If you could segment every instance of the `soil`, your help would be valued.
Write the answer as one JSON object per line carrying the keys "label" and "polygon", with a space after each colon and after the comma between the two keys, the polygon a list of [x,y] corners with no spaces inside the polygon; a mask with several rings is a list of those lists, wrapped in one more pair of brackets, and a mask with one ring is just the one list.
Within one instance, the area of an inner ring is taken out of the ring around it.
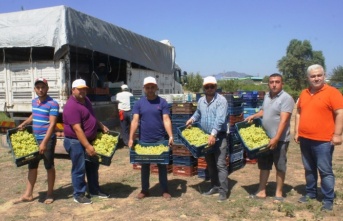
{"label": "soil", "polygon": [[134,198],[140,191],[140,171],[134,169],[130,162],[128,149],[121,147],[115,153],[110,166],[101,166],[99,171],[101,188],[112,196],[108,199],[93,199],[93,205],[83,205],[75,203],[72,196],[73,191],[70,172],[71,168],[71,163],[69,159],[59,158],[55,160],[56,167],[55,200],[52,204],[44,204],[47,185],[45,168],[41,162],[39,169],[37,182],[34,188],[34,201],[18,204],[13,204],[24,192],[27,173],[27,166],[17,167],[14,163],[10,150],[7,146],[6,139],[2,135],[2,145],[0,149],[0,174],[1,180],[0,205],[0,220],[12,221],[23,220],[91,220],[95,221],[114,220],[225,220],[343,220],[343,154],[342,145],[335,147],[333,165],[336,178],[336,198],[333,212],[320,212],[321,196],[307,204],[301,204],[297,202],[298,198],[304,194],[305,184],[304,172],[300,155],[299,146],[292,141],[289,148],[288,159],[288,167],[284,189],[285,201],[279,204],[273,203],[273,197],[275,193],[275,169],[271,172],[267,189],[268,198],[262,200],[258,199],[249,199],[248,196],[256,191],[258,185],[259,171],[256,164],[249,163],[243,168],[229,175],[229,199],[222,203],[217,203],[218,196],[205,197],[200,194],[209,189],[210,183],[196,175],[191,177],[175,176],[171,172],[168,176],[170,191],[173,198],[169,201],[162,199],[158,183],[158,177],[155,173],[150,175],[151,197],[139,201]]}

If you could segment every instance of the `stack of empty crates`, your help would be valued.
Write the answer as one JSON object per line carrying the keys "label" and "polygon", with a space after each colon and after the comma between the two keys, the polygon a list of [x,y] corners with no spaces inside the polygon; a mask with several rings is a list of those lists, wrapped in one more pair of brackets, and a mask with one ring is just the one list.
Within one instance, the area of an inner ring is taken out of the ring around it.
{"label": "stack of empty crates", "polygon": [[174,140],[174,144],[172,148],[173,154],[173,175],[178,176],[192,176],[197,174],[197,159],[192,156],[191,152],[187,149],[185,145],[181,143],[178,139],[177,128],[185,125],[187,120],[191,117],[196,109],[196,105],[190,102],[176,102],[172,104],[171,110],[171,114],[172,128]]}

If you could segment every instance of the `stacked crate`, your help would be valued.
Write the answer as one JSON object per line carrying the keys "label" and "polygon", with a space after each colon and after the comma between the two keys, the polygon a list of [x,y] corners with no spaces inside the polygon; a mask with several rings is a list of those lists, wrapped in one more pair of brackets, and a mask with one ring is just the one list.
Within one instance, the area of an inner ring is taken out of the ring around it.
{"label": "stacked crate", "polygon": [[264,97],[266,93],[265,91],[258,91],[258,98],[257,107],[261,107],[263,103],[264,99]]}
{"label": "stacked crate", "polygon": [[198,177],[206,180],[209,180],[209,176],[207,168],[207,164],[204,157],[199,157],[198,160]]}
{"label": "stacked crate", "polygon": [[239,91],[238,93],[242,96],[243,100],[243,103],[244,107],[251,108],[255,108],[257,107],[258,99],[258,92],[256,91]]}
{"label": "stacked crate", "polygon": [[171,107],[171,113],[172,131],[175,144],[176,143],[180,143],[180,141],[178,139],[177,132],[177,128],[185,125],[186,121],[190,119],[191,115],[192,116],[196,109],[196,105],[192,103],[173,103]]}
{"label": "stacked crate", "polygon": [[197,159],[193,157],[191,152],[187,149],[185,145],[181,144],[175,144],[172,146],[173,160],[173,167],[172,171],[174,176],[184,176],[188,177],[193,176],[197,174]]}
{"label": "stacked crate", "polygon": [[229,174],[244,167],[246,163],[245,153],[244,152],[244,148],[239,138],[238,133],[234,132],[229,134],[228,145],[228,170]]}

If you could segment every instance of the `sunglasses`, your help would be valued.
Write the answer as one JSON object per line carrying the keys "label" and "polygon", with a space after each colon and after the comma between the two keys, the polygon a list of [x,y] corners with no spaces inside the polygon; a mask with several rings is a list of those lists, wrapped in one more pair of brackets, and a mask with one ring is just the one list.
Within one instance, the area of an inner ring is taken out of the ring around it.
{"label": "sunglasses", "polygon": [[214,89],[215,87],[215,85],[208,85],[204,86],[205,91],[206,90],[210,89]]}

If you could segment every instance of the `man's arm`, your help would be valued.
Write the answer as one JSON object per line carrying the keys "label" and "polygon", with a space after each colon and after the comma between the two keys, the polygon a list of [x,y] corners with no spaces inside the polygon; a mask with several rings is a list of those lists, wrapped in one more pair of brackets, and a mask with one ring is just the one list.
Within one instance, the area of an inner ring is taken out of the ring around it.
{"label": "man's arm", "polygon": [[133,118],[131,122],[130,129],[129,139],[128,146],[131,148],[133,144],[133,140],[134,134],[135,134],[138,127],[139,118],[139,114],[135,114],[134,113]]}
{"label": "man's arm", "polygon": [[163,117],[163,123],[166,131],[169,137],[169,145],[172,145],[173,143],[172,127],[171,121],[169,116],[168,114],[164,114]]}
{"label": "man's arm", "polygon": [[33,120],[33,114],[31,114],[26,120],[19,125],[18,126],[19,129],[23,129],[26,125],[30,124]]}
{"label": "man's arm", "polygon": [[299,143],[298,136],[299,123],[300,119],[300,115],[301,109],[299,108],[297,108],[297,112],[295,116],[295,120],[294,131],[294,139],[296,143]]}
{"label": "man's arm", "polygon": [[73,124],[72,127],[75,132],[78,139],[82,145],[85,149],[87,153],[89,156],[93,156],[96,155],[94,147],[90,144],[81,126],[81,124],[77,123],[79,124]]}
{"label": "man's arm", "polygon": [[339,109],[334,111],[335,119],[335,128],[334,133],[332,139],[332,141],[333,145],[338,145],[342,144],[342,140],[343,124],[343,109]]}
{"label": "man's arm", "polygon": [[57,118],[59,117],[52,115],[50,115],[49,118],[49,126],[44,138],[41,143],[39,147],[40,151],[41,155],[42,154],[46,151],[47,147],[47,144],[49,140],[55,131],[55,127],[57,122]]}

